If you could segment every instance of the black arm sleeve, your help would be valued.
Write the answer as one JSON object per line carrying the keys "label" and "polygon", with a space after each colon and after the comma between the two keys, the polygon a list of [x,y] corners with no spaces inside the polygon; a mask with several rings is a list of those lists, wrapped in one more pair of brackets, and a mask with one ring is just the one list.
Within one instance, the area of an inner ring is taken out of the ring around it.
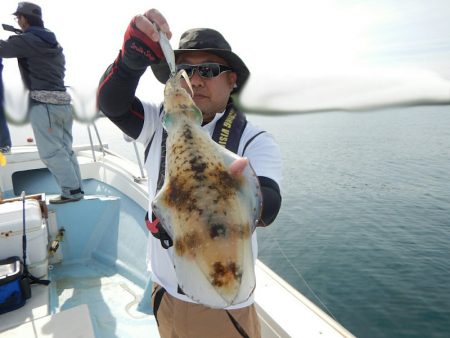
{"label": "black arm sleeve", "polygon": [[135,139],[139,136],[143,126],[144,116],[144,110],[142,104],[135,94],[140,78],[145,71],[137,70],[131,70],[120,60],[120,53],[114,63],[108,67],[101,79],[97,93],[97,100],[99,109],[126,134]]}
{"label": "black arm sleeve", "polygon": [[270,225],[275,219],[280,209],[282,200],[279,187],[277,183],[273,180],[267,177],[259,176],[258,178],[260,183],[263,200],[262,214],[261,218],[263,223],[258,225],[263,226]]}

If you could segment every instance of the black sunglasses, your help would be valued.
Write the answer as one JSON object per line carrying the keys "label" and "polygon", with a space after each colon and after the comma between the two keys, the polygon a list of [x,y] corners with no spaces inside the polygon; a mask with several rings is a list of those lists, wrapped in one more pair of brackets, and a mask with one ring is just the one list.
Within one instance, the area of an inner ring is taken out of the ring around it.
{"label": "black sunglasses", "polygon": [[232,71],[232,68],[221,64],[215,63],[204,63],[196,65],[184,64],[180,64],[176,66],[177,72],[181,70],[185,70],[190,79],[193,75],[195,70],[198,70],[199,75],[204,78],[211,78],[219,76],[223,72]]}

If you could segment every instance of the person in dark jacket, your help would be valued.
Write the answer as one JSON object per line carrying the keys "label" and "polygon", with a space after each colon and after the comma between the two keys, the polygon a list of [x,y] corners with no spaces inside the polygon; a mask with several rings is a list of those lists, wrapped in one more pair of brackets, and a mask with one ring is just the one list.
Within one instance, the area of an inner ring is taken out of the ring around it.
{"label": "person in dark jacket", "polygon": [[54,33],[44,27],[41,8],[35,4],[28,2],[20,2],[14,14],[23,33],[9,37],[6,41],[0,39],[0,57],[7,58],[17,58],[21,75],[26,88],[30,91],[29,115],[40,157],[54,176],[61,189],[61,195],[55,198],[50,199],[50,203],[58,204],[81,200],[84,195],[78,161],[72,147],[73,136],[72,138],[73,109],[71,105],[71,98],[67,91],[64,83],[65,69],[65,59],[62,48],[58,42]]}
{"label": "person in dark jacket", "polygon": [[3,69],[2,58],[0,58],[0,152],[5,153],[9,153],[11,146],[11,140],[8,126],[6,121],[4,105],[4,90],[2,78],[2,71]]}

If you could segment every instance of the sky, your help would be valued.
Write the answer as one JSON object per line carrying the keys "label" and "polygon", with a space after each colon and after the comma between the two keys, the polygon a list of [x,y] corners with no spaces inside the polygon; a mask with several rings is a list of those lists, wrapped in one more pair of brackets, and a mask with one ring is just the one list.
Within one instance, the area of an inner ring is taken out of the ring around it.
{"label": "sky", "polygon": [[[321,109],[325,106],[356,106],[383,101],[407,100],[419,94],[431,100],[450,101],[450,76],[449,39],[450,22],[446,17],[450,10],[450,3],[446,0],[410,0],[406,1],[388,0],[296,0],[260,1],[256,2],[237,0],[211,4],[210,0],[173,1],[161,0],[149,1],[133,0],[119,6],[117,1],[96,1],[38,0],[34,2],[42,7],[45,26],[55,33],[66,54],[66,83],[85,106],[86,111],[93,110],[95,89],[102,73],[114,59],[121,48],[124,31],[132,17],[154,7],[165,15],[173,32],[172,45],[176,49],[180,35],[186,30],[195,27],[212,27],[222,32],[236,53],[243,59],[253,74],[242,96],[243,101],[257,109],[269,110],[274,109],[284,110]],[[18,94],[22,89],[15,60],[5,60],[4,79],[8,104],[15,106],[17,111],[24,110],[22,98]],[[148,70],[141,80],[137,93],[144,100],[160,100],[163,89]],[[17,1],[1,0],[0,19],[2,23],[15,24],[12,14],[17,6]],[[0,39],[6,39],[10,33],[1,30]],[[346,93],[352,93],[350,102],[343,100]],[[412,88],[414,82],[420,85]]]}

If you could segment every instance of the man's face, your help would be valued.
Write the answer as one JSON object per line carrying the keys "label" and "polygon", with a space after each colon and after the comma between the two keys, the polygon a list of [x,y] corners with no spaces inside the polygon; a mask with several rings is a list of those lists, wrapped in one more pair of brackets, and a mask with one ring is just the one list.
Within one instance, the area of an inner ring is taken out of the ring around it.
{"label": "man's face", "polygon": [[15,17],[15,20],[18,24],[22,31],[25,31],[28,25],[27,21],[23,15],[19,14]]}
{"label": "man's face", "polygon": [[[215,114],[223,111],[227,104],[231,93],[236,82],[237,77],[236,73],[229,71],[222,72],[217,76],[208,78],[200,76],[199,71],[196,69],[190,79],[193,90],[193,100],[203,113],[204,122],[209,122],[214,118]],[[206,52],[197,51],[193,52],[187,52],[178,56],[177,61],[177,65],[183,64],[196,65],[206,63],[216,63],[227,66],[228,65],[226,61],[220,57]],[[182,81],[183,86],[189,93],[190,91],[186,82]]]}

